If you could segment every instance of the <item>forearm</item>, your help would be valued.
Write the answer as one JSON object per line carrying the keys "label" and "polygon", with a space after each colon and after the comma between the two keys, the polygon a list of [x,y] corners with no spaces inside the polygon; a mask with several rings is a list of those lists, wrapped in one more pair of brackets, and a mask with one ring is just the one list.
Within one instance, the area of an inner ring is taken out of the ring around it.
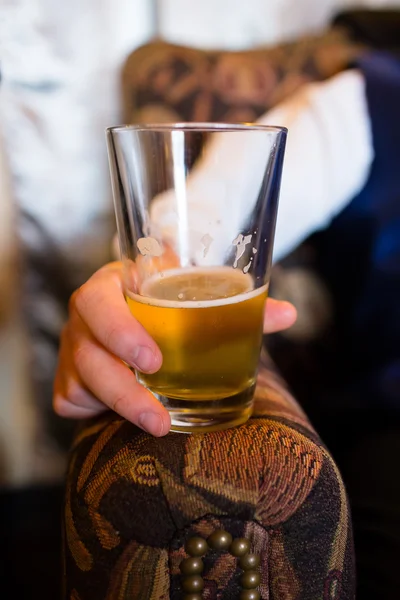
{"label": "forearm", "polygon": [[306,86],[289,101],[266,114],[259,122],[282,124],[289,128],[289,132],[282,183],[276,233],[274,259],[279,260],[313,232],[327,227],[331,221],[363,188],[368,178],[370,167],[374,157],[368,110],[365,95],[365,85],[361,72],[347,71],[326,82]]}
{"label": "forearm", "polygon": [[[279,260],[313,232],[328,226],[331,221],[365,185],[373,158],[373,151],[363,75],[356,71],[347,71],[325,82],[306,85],[295,95],[260,118],[259,124],[286,126],[289,130],[281,190],[275,245],[274,260]],[[199,255],[200,264],[211,264],[216,257],[225,252],[243,226],[243,215],[250,207],[251,198],[256,198],[263,161],[257,159],[267,152],[261,139],[250,137],[246,148],[246,139],[227,133],[216,137],[199,159],[187,180],[186,201],[191,204],[190,214],[192,222],[188,224],[192,243],[206,233],[214,239],[206,258]],[[172,189],[155,198],[151,211],[151,229],[172,246],[177,239],[176,200]],[[224,228],[218,227],[224,219]]]}

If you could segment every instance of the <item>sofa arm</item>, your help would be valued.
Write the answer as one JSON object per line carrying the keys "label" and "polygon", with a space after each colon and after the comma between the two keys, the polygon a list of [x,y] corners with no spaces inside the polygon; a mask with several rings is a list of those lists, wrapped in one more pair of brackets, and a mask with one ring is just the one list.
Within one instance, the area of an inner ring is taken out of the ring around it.
{"label": "sofa arm", "polygon": [[[157,440],[112,413],[88,423],[77,434],[71,454],[65,505],[65,555],[66,599],[73,600],[178,599],[184,597],[180,564],[187,555],[187,541],[194,536],[206,538],[216,530],[223,529],[235,538],[247,538],[250,551],[260,557],[258,593],[262,599],[333,599],[349,600],[354,598],[354,564],[351,523],[345,490],[336,466],[298,406],[268,366],[264,357],[257,384],[254,416],[243,426],[224,431],[190,436],[173,433]],[[203,558],[204,569],[200,578],[204,585],[203,598],[241,598],[241,570],[237,559],[228,551],[209,550]]]}

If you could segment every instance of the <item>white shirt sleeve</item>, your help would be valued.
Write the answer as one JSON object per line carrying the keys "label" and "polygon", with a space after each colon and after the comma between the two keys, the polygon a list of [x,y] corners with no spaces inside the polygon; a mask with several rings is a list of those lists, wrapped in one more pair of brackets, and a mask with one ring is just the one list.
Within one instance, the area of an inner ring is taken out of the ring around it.
{"label": "white shirt sleeve", "polygon": [[361,73],[355,70],[342,73],[325,82],[306,85],[289,100],[260,118],[260,123],[285,125],[289,130],[281,189],[274,250],[274,261],[282,258],[313,232],[327,227],[331,221],[362,189],[366,183],[374,156],[369,116],[365,93],[365,83]]}
{"label": "white shirt sleeve", "polygon": [[[365,185],[373,158],[373,149],[364,80],[360,72],[353,70],[339,74],[327,81],[305,85],[289,99],[259,118],[259,124],[286,126],[289,130],[286,149],[274,249],[274,261],[281,259],[312,233],[328,226],[331,221]],[[240,226],[237,216],[243,213],[258,184],[260,163],[257,159],[265,149],[262,145],[251,144],[247,147],[243,146],[243,136],[220,136],[201,158],[187,181],[187,200],[191,205],[191,216],[194,221],[193,228],[203,233],[210,230],[210,221],[220,222],[214,198],[219,197],[219,210],[229,210],[231,230],[224,232],[230,239],[224,239],[215,231],[211,231],[213,239],[220,240],[220,248],[216,242],[204,261],[212,262],[235,236]],[[173,192],[169,190],[153,201],[151,219],[161,237],[170,240],[177,237],[176,199]],[[217,156],[224,156],[223,165]]]}

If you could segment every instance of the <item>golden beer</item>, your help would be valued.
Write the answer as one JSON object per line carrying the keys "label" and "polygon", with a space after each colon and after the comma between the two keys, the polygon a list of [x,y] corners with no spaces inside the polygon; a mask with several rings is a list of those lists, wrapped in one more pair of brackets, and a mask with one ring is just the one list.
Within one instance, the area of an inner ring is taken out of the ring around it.
{"label": "golden beer", "polygon": [[137,294],[129,292],[126,297],[131,312],[158,344],[164,357],[161,369],[153,375],[137,373],[138,380],[151,390],[171,412],[173,429],[183,431],[207,431],[235,425],[247,420],[251,412],[251,405],[262,338],[262,328],[267,286],[254,290],[252,278],[241,271],[226,267],[210,268],[192,268],[166,271],[146,280]]}

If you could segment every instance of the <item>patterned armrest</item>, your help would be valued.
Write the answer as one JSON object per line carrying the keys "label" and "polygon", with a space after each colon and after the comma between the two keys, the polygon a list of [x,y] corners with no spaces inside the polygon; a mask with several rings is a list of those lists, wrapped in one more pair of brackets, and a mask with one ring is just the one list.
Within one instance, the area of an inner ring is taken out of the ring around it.
{"label": "patterned armrest", "polygon": [[[263,356],[257,384],[254,416],[244,426],[220,432],[197,435],[172,434],[157,440],[112,413],[85,425],[77,435],[71,454],[65,505],[65,537],[66,599],[71,600],[113,600],[222,599],[349,600],[354,598],[354,565],[351,524],[345,490],[336,466],[301,410]],[[234,538],[244,538],[245,551],[258,555],[260,563],[252,577],[258,590],[241,589],[246,583],[238,554],[226,546],[219,550],[210,548],[204,555],[200,574],[194,577],[181,574],[182,561],[190,555],[194,537],[206,538],[221,529]],[[193,591],[204,587],[202,595]]]}
{"label": "patterned armrest", "polygon": [[304,83],[326,79],[347,68],[364,50],[362,46],[354,42],[340,29],[333,29],[319,36],[304,37],[294,42],[283,45],[238,52],[228,51],[207,51],[161,42],[149,43],[134,51],[127,59],[123,74],[124,118],[126,122],[158,122],[197,121],[250,122],[255,120],[270,108],[294,93]]}

